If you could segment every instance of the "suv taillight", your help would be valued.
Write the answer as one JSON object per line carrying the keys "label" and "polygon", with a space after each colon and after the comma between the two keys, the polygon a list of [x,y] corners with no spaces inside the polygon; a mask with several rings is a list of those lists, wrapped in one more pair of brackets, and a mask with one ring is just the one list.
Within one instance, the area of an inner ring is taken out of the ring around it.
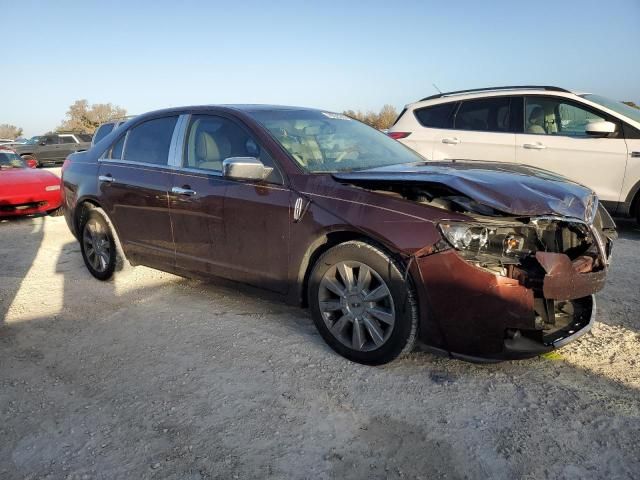
{"label": "suv taillight", "polygon": [[408,137],[411,133],[412,132],[401,132],[395,131],[393,132],[388,132],[387,135],[392,138],[396,140]]}

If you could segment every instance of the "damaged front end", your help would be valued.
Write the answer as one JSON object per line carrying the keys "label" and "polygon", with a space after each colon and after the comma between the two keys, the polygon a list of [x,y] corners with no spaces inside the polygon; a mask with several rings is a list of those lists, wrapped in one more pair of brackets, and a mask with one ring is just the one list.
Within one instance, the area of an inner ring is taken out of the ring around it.
{"label": "damaged front end", "polygon": [[[569,183],[565,189],[562,181],[520,176],[510,179],[501,176],[502,185],[512,186],[514,202],[510,205],[504,195],[494,201],[488,177],[474,185],[469,173],[462,183],[456,176],[448,183],[440,171],[438,183],[428,175],[402,174],[402,181],[395,175],[384,176],[372,173],[356,178],[353,174],[348,182],[368,190],[436,208],[443,212],[437,224],[442,240],[415,253],[416,273],[427,294],[420,306],[430,314],[423,325],[421,335],[426,343],[466,359],[491,359],[524,358],[547,352],[563,345],[587,332],[593,323],[595,308],[593,294],[603,288],[616,234],[613,220],[588,188]],[[506,208],[517,203],[527,205],[527,214],[519,214],[516,208]]]}
{"label": "damaged front end", "polygon": [[492,274],[517,281],[518,285],[530,291],[533,298],[533,323],[524,328],[505,328],[504,348],[512,353],[531,354],[558,347],[586,332],[590,328],[595,310],[595,303],[592,295],[603,288],[615,233],[615,225],[603,207],[595,206],[596,210],[592,224],[581,220],[550,216],[508,219],[503,218],[475,217],[473,222],[445,222],[438,224],[442,235],[464,260],[477,268]]}

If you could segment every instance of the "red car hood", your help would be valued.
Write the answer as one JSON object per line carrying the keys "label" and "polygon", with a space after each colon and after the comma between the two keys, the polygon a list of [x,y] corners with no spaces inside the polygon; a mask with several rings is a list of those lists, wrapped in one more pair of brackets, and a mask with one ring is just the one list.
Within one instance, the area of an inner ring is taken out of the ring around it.
{"label": "red car hood", "polygon": [[44,170],[25,168],[12,168],[10,169],[0,169],[0,197],[8,194],[27,193],[32,187],[44,188],[45,186],[59,184],[61,180],[54,174]]}

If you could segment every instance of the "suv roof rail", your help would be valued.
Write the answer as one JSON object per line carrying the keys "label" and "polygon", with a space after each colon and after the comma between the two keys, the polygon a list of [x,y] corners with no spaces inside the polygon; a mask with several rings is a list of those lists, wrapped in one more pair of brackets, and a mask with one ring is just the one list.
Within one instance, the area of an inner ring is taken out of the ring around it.
{"label": "suv roof rail", "polygon": [[489,91],[513,90],[528,89],[540,89],[550,91],[555,91],[567,93],[573,93],[570,91],[563,88],[552,86],[530,85],[521,85],[519,86],[512,86],[490,87],[469,89],[440,93],[420,99],[419,101],[423,101],[440,98],[451,95],[467,93]]}

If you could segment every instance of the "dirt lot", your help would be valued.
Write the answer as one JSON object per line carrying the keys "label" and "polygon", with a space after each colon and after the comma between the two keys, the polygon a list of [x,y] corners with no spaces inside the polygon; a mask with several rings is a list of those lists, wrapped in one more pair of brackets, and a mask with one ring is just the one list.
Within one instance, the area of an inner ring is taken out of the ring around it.
{"label": "dirt lot", "polygon": [[93,279],[84,268],[78,247],[61,217],[0,222],[0,374],[0,478],[165,478],[188,479],[215,478],[357,478],[530,478],[638,478],[640,474],[640,227],[623,220],[607,290],[598,295],[599,321],[591,334],[561,350],[556,357],[489,365],[476,365],[420,353],[381,368],[364,367],[342,359],[325,346],[305,311],[281,304],[266,293],[220,281],[209,283],[188,280],[139,267],[103,284]]}

